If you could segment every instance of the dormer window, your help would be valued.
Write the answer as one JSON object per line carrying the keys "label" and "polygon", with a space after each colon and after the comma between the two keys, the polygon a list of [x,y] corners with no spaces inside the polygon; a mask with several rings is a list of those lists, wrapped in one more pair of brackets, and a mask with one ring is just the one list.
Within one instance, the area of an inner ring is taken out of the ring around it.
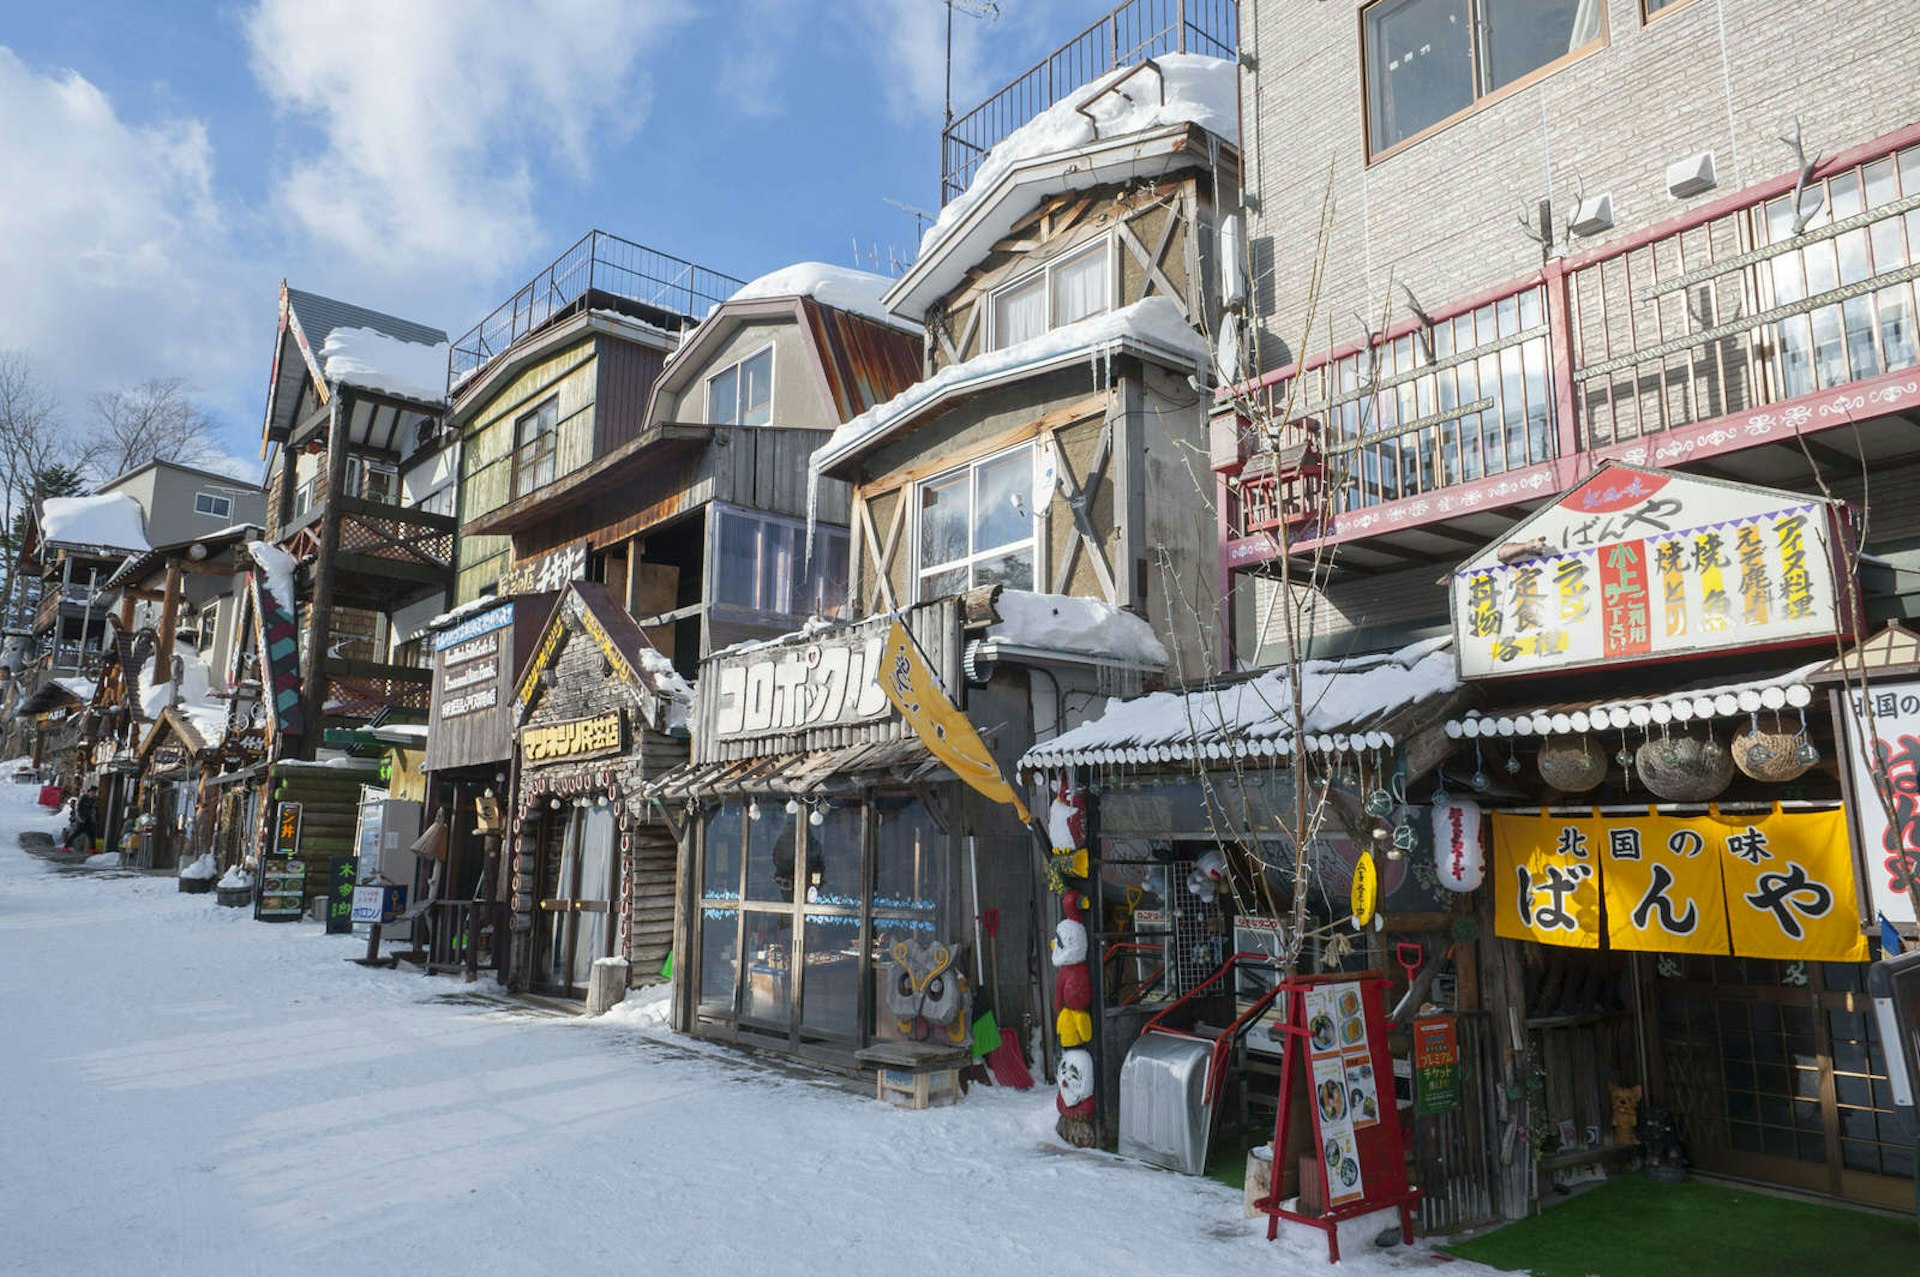
{"label": "dormer window", "polygon": [[1110,268],[1111,251],[1108,241],[1104,239],[1031,272],[992,294],[992,347],[999,350],[1035,338],[1046,332],[1105,311],[1111,307]]}
{"label": "dormer window", "polygon": [[710,376],[707,381],[707,424],[755,426],[770,422],[773,349],[769,346]]}

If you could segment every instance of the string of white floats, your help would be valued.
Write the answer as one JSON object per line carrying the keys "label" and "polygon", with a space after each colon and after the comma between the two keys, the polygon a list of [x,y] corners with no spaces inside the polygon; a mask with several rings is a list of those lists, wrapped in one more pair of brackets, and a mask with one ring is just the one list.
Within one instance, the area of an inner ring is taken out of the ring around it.
{"label": "string of white floats", "polygon": [[[1160,764],[1286,757],[1296,753],[1292,736],[1238,737],[1197,742],[1187,740],[1158,744],[1116,744],[1112,746],[1049,752],[1044,746],[1033,748],[1021,761],[1022,769],[1074,765],[1097,766],[1148,766]],[[1304,738],[1309,753],[1326,755],[1371,753],[1395,748],[1397,741],[1393,734],[1381,731],[1310,734]]]}
{"label": "string of white floats", "polygon": [[1574,735],[1605,729],[1643,728],[1749,715],[1765,710],[1803,709],[1812,703],[1813,690],[1801,682],[1776,682],[1598,705],[1581,710],[1516,712],[1504,714],[1472,715],[1443,724],[1446,735],[1454,739],[1480,739],[1500,737]]}

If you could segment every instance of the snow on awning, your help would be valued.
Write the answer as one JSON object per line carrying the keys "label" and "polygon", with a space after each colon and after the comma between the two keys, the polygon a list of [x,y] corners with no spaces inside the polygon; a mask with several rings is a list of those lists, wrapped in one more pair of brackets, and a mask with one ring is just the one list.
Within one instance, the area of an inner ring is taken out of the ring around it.
{"label": "snow on awning", "polygon": [[1163,669],[1171,662],[1164,646],[1145,619],[1099,600],[1073,596],[1004,589],[994,597],[993,608],[1000,618],[986,629],[983,641],[1015,649],[1065,653],[1137,667]]}
{"label": "snow on awning", "polygon": [[41,540],[44,544],[135,553],[151,549],[145,531],[144,511],[136,499],[122,491],[86,496],[45,498],[40,513]]}
{"label": "snow on awning", "polygon": [[885,772],[894,780],[918,779],[938,768],[937,762],[917,737],[873,742],[828,750],[683,765],[664,773],[646,786],[647,796],[660,801],[741,797],[751,795],[804,795],[833,788],[844,789]]}
{"label": "snow on awning", "polygon": [[1282,757],[1298,752],[1337,753],[1387,749],[1400,743],[1391,728],[1398,715],[1410,708],[1460,689],[1451,636],[1419,642],[1394,652],[1306,662],[1301,669],[1305,738],[1296,741],[1291,723],[1293,699],[1290,668],[1275,668],[1247,681],[1181,692],[1162,692],[1111,704],[1100,716],[1029,750],[1019,763],[1022,772],[1078,765],[1146,765]]}
{"label": "snow on awning", "polygon": [[327,382],[347,385],[434,406],[445,401],[449,352],[447,343],[430,344],[403,340],[370,327],[338,328],[328,333],[319,355]]}
{"label": "snow on awning", "polygon": [[1801,709],[1812,703],[1813,693],[1807,677],[1821,666],[1818,662],[1773,677],[1683,690],[1655,696],[1471,712],[1443,724],[1448,737],[1459,739],[1568,735],[1744,716],[1763,710]]}

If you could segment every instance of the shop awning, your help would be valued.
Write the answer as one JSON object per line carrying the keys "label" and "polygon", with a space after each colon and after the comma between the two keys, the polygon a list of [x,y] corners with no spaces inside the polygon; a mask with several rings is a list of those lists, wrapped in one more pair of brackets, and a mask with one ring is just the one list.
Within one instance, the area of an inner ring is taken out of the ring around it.
{"label": "shop awning", "polygon": [[1525,706],[1470,713],[1444,722],[1447,736],[1458,739],[1576,735],[1595,731],[1741,717],[1763,710],[1801,709],[1814,699],[1808,677],[1822,666],[1817,662],[1772,676],[1742,682],[1710,684],[1644,697]]}
{"label": "shop awning", "polygon": [[1297,751],[1327,754],[1381,750],[1399,745],[1420,706],[1435,705],[1461,690],[1450,636],[1417,643],[1393,652],[1305,662],[1300,671],[1304,732],[1295,740],[1291,672],[1284,666],[1245,680],[1181,692],[1161,692],[1109,705],[1102,715],[1028,750],[1019,764],[1023,773],[1079,765],[1149,765],[1291,755]]}
{"label": "shop awning", "polygon": [[882,781],[905,782],[924,779],[943,768],[916,738],[875,742],[828,750],[703,763],[689,763],[661,775],[647,786],[647,796],[668,802],[737,797],[753,794],[804,794],[828,790],[842,790]]}

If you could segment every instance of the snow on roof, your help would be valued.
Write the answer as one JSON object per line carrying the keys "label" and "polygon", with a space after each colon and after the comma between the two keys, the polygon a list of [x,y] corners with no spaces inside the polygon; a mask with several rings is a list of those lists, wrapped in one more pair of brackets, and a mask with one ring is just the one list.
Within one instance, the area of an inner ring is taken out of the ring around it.
{"label": "snow on roof", "polygon": [[430,344],[402,340],[369,327],[336,328],[329,332],[319,354],[324,376],[329,383],[344,384],[426,403],[444,403],[446,396],[449,347],[445,342]]}
{"label": "snow on roof", "polygon": [[985,639],[1022,647],[1067,652],[1139,666],[1163,668],[1170,662],[1167,651],[1148,623],[1140,617],[1095,599],[1006,589],[997,596],[994,606],[1001,620],[987,629]]}
{"label": "snow on roof", "polygon": [[82,702],[91,702],[95,694],[97,686],[94,680],[75,677],[57,676],[47,680],[61,688]]}
{"label": "snow on roof", "polygon": [[466,603],[459,605],[428,620],[415,635],[446,628],[457,622],[511,601],[496,595],[483,595]]}
{"label": "snow on roof", "polygon": [[767,274],[749,282],[727,299],[731,302],[793,297],[811,298],[821,304],[853,313],[886,325],[918,332],[917,326],[888,311],[880,300],[894,282],[891,278],[853,269],[812,261],[798,263]]}
{"label": "snow on roof", "polygon": [[823,446],[812,454],[812,470],[819,475],[883,437],[905,418],[934,399],[962,389],[974,383],[1067,356],[1097,353],[1101,347],[1124,341],[1155,349],[1179,363],[1200,365],[1210,358],[1208,341],[1192,328],[1172,298],[1156,296],[1055,329],[1023,342],[943,367],[939,372],[838,427]]}
{"label": "snow on roof", "polygon": [[1808,677],[1823,667],[1824,662],[1814,662],[1774,676],[1640,697],[1537,707],[1528,706],[1474,711],[1443,724],[1450,738],[1522,737],[1584,734],[1591,731],[1745,716],[1759,710],[1799,709],[1813,702]]}
{"label": "snow on roof", "polygon": [[90,496],[45,498],[41,508],[40,525],[42,543],[105,547],[132,552],[144,552],[151,549],[145,532],[144,511],[135,498],[123,492],[111,492]]}
{"label": "snow on roof", "polygon": [[[1067,95],[995,145],[975,173],[966,190],[945,206],[921,239],[919,258],[923,260],[994,192],[1011,170],[1022,162],[1078,148],[1096,140],[1105,140],[1179,123],[1193,123],[1233,143],[1238,141],[1238,70],[1232,61],[1202,55],[1173,53],[1155,58],[1164,76],[1164,101],[1152,71],[1122,66],[1083,89]],[[1117,92],[1104,91],[1129,76]],[[1085,103],[1092,118],[1075,109]]]}
{"label": "snow on roof", "polygon": [[[1143,764],[1293,753],[1291,668],[1279,667],[1246,681],[1184,692],[1162,692],[1109,704],[1103,714],[1029,750],[1020,762],[1021,770],[1085,764]],[[1455,691],[1461,686],[1450,636],[1420,642],[1393,652],[1305,662],[1301,670],[1306,748],[1318,751],[1387,748],[1396,741],[1378,726],[1402,708]]]}

